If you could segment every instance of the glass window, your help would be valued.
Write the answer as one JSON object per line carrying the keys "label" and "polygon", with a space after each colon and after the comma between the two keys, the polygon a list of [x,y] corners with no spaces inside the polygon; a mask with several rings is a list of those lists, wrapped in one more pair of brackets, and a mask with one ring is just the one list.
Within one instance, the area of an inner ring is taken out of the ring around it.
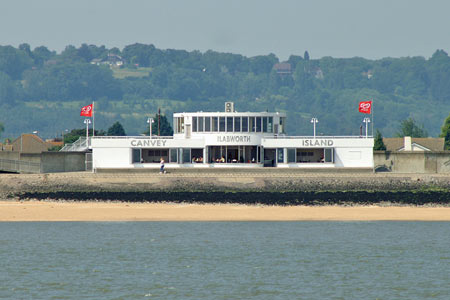
{"label": "glass window", "polygon": [[254,132],[256,131],[255,122],[255,117],[249,117],[249,126],[250,132]]}
{"label": "glass window", "polygon": [[178,157],[178,150],[177,148],[174,148],[170,149],[170,161],[171,163],[175,163],[179,160],[177,159]]}
{"label": "glass window", "polygon": [[325,156],[325,162],[333,162],[333,149],[329,148],[325,149],[324,148]]}
{"label": "glass window", "polygon": [[225,132],[225,117],[219,117],[219,131],[221,132]]}
{"label": "glass window", "polygon": [[295,163],[296,161],[296,149],[294,148],[289,148],[288,151],[288,163]]}
{"label": "glass window", "polygon": [[137,163],[141,162],[141,149],[132,149],[132,163]]}
{"label": "glass window", "polygon": [[272,133],[273,133],[273,117],[268,117],[268,119],[267,132]]}
{"label": "glass window", "polygon": [[267,132],[267,127],[268,127],[267,123],[268,119],[267,117],[263,117],[262,119],[263,123],[263,132]]}
{"label": "glass window", "polygon": [[285,133],[285,117],[280,117],[280,128],[279,126],[280,133],[284,133],[283,134]]}
{"label": "glass window", "polygon": [[218,132],[218,117],[212,117],[212,131],[214,132]]}
{"label": "glass window", "polygon": [[233,117],[228,117],[226,118],[227,120],[227,130],[225,131],[229,132],[233,132]]}
{"label": "glass window", "polygon": [[204,125],[204,117],[198,117],[198,132],[203,132],[204,130],[203,123]]}
{"label": "glass window", "polygon": [[184,148],[182,149],[183,155],[183,163],[191,163],[191,155],[190,150],[192,149],[188,148]]}
{"label": "glass window", "polygon": [[234,132],[240,132],[241,130],[241,117],[234,117]]}
{"label": "glass window", "polygon": [[242,132],[248,132],[248,117],[242,117]]}
{"label": "glass window", "polygon": [[177,118],[177,127],[178,131],[176,132],[180,133],[184,133],[184,117],[181,117]]}
{"label": "glass window", "polygon": [[197,117],[192,117],[192,130],[193,132],[197,132],[197,127],[198,129],[197,124],[198,126],[197,121]]}
{"label": "glass window", "polygon": [[261,132],[261,117],[256,117],[256,132]]}
{"label": "glass window", "polygon": [[277,162],[280,163],[284,163],[284,149],[282,148],[278,148],[277,151]]}
{"label": "glass window", "polygon": [[204,121],[205,128],[205,132],[210,132],[211,130],[210,124],[211,118],[209,117],[205,117],[205,123]]}

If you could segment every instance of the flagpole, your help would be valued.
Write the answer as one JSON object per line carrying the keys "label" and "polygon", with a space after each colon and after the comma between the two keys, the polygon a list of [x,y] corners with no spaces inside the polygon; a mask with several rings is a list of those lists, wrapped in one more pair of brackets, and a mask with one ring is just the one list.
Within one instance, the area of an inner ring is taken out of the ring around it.
{"label": "flagpole", "polygon": [[95,101],[93,101],[93,137],[95,137]]}
{"label": "flagpole", "polygon": [[374,102],[372,97],[372,106],[371,113],[372,117],[371,115],[372,119],[372,138],[374,138],[374,113],[373,104]]}

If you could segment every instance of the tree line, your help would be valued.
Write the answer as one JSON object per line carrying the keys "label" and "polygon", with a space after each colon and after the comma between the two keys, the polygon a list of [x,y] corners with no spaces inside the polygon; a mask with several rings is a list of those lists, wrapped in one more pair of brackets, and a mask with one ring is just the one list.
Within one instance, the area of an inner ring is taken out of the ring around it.
{"label": "tree line", "polygon": [[[77,115],[45,117],[44,109],[53,108],[61,112],[69,112],[68,107],[96,100],[105,112],[112,113],[121,105],[130,111],[129,116],[118,118],[131,133],[138,134],[143,130],[143,126],[137,127],[131,112],[142,107],[156,110],[156,105],[145,107],[150,103],[158,103],[167,115],[177,110],[192,111],[222,111],[224,101],[234,101],[239,111],[282,111],[288,114],[288,133],[307,135],[311,132],[310,117],[319,118],[318,133],[326,135],[343,134],[350,135],[359,134],[359,129],[363,116],[357,112],[357,102],[364,100],[373,99],[375,127],[381,130],[385,136],[394,136],[401,121],[412,118],[429,133],[436,136],[450,108],[450,58],[444,50],[438,50],[429,58],[420,57],[386,58],[375,60],[360,58],[339,58],[325,57],[314,60],[307,51],[302,55],[291,55],[284,63],[274,54],[247,57],[242,55],[212,51],[205,52],[168,49],[159,49],[152,45],[135,43],[122,49],[83,44],[79,47],[69,45],[60,54],[41,45],[33,49],[27,44],[22,44],[18,47],[0,45],[0,116],[7,133],[31,126],[17,123],[32,111],[36,115],[32,125],[54,129],[50,124],[65,119],[75,122]],[[133,71],[145,69],[149,72],[143,76],[115,76],[116,69]],[[106,63],[111,56],[121,60],[121,65],[95,64],[94,60]],[[11,118],[11,111],[20,117]]]}

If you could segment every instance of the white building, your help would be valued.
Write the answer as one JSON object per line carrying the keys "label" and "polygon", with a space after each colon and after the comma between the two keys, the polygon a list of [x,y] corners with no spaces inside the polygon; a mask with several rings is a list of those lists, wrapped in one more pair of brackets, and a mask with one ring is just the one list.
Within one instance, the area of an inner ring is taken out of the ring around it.
{"label": "white building", "polygon": [[315,136],[286,136],[285,131],[286,117],[285,113],[253,112],[238,112],[234,111],[233,103],[227,101],[225,112],[201,112],[175,113],[173,117],[174,136],[168,137],[150,136],[129,137],[95,137],[91,139],[91,145],[93,156],[93,169],[112,169],[159,168],[160,158],[164,159],[166,168],[255,168],[266,167],[289,168],[373,168],[373,138],[354,136]]}

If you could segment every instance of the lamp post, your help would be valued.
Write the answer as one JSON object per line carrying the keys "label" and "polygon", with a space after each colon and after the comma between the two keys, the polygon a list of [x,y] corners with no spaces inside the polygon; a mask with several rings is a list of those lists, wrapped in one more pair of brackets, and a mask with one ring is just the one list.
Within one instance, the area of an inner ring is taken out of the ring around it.
{"label": "lamp post", "polygon": [[313,135],[315,139],[316,136],[316,123],[318,123],[318,119],[314,117],[314,118],[311,119],[311,123],[313,124]]}
{"label": "lamp post", "polygon": [[154,123],[154,119],[150,117],[147,119],[147,123],[149,124],[149,137],[152,138],[152,123]]}
{"label": "lamp post", "polygon": [[365,123],[365,127],[366,139],[368,136],[368,126],[370,122],[370,118],[366,117],[367,118],[364,118],[363,122]]}
{"label": "lamp post", "polygon": [[89,119],[85,119],[84,122],[86,125],[86,142],[88,139],[88,131],[89,125],[91,122],[91,120]]}

